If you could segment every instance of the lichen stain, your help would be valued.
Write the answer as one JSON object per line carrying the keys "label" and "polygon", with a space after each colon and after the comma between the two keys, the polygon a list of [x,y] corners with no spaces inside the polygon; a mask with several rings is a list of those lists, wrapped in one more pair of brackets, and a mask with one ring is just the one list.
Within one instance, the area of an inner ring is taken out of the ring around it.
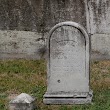
{"label": "lichen stain", "polygon": [[[102,34],[104,29],[105,31],[105,24],[107,26],[108,25],[107,22],[109,22],[108,19],[109,21],[108,16],[108,12],[109,14],[108,10],[110,6],[110,0],[99,0],[93,1],[95,0],[89,0],[89,5],[91,8],[92,9],[91,12],[93,15],[92,17],[93,21],[92,20],[89,22],[93,22],[93,25],[96,26],[96,30],[94,31],[98,32],[102,32]],[[95,27],[90,27],[93,28]]]}
{"label": "lichen stain", "polygon": [[50,29],[56,24],[60,22],[67,21],[72,21],[77,22],[81,24],[86,27],[85,4],[84,0],[0,0],[0,29],[6,30],[5,29],[11,30],[26,31],[35,31],[40,33],[44,33],[49,32]]}

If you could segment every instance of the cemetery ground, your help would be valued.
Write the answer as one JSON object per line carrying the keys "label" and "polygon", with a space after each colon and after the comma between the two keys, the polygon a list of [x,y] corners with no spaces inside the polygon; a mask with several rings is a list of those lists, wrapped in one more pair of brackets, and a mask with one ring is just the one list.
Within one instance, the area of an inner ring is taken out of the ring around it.
{"label": "cemetery ground", "polygon": [[4,61],[0,61],[0,110],[7,110],[8,103],[10,99],[14,96],[18,95],[21,93],[27,93],[37,98],[36,105],[37,103],[37,110],[110,110],[110,61],[95,61],[91,62],[91,73],[90,82],[91,88],[94,92],[93,100],[91,104],[83,105],[44,105],[42,101],[43,99],[43,94],[45,93],[46,89],[46,61],[42,60],[24,60],[20,59],[22,60],[14,60]]}

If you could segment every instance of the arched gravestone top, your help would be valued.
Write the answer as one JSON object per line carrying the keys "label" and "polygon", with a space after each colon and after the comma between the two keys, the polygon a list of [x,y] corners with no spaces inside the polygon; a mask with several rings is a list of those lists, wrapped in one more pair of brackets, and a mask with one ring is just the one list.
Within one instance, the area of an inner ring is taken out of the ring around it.
{"label": "arched gravestone top", "polygon": [[[50,60],[50,43],[51,37],[55,30],[63,26],[70,26],[78,29],[83,35],[83,36],[85,39],[86,53],[86,68],[89,68],[89,62],[90,55],[89,54],[90,48],[90,44],[89,37],[83,26],[82,26],[79,24],[75,22],[68,21],[66,22],[62,22],[56,25],[50,30],[49,35],[49,45],[48,50],[49,48],[48,57]],[[89,72],[89,70],[90,69],[86,70],[87,75],[86,73],[87,76]],[[50,61],[49,60],[49,65],[50,65]],[[90,76],[88,76],[88,77],[89,77]],[[50,66],[49,66],[49,67],[50,67]]]}
{"label": "arched gravestone top", "polygon": [[54,31],[58,28],[62,26],[71,26],[76,28],[82,32],[87,42],[89,43],[89,37],[83,26],[82,26],[79,24],[75,22],[68,21],[66,22],[62,22],[57,24],[50,30],[49,35],[49,39],[50,39]]}
{"label": "arched gravestone top", "polygon": [[[78,103],[76,104],[85,103],[89,103],[91,102],[91,98],[87,98],[88,97],[90,92],[89,85],[89,49],[89,38],[87,33],[84,28],[80,25],[74,22],[63,22],[54,26],[51,30],[49,34],[49,40],[48,63],[48,73],[47,71],[48,77],[48,81],[47,79],[48,84],[47,91],[45,95],[44,96],[44,103],[49,104],[69,104]],[[65,102],[62,98],[70,98],[69,100]],[[82,99],[80,101],[80,98],[83,98],[85,97],[85,98],[82,102]]]}

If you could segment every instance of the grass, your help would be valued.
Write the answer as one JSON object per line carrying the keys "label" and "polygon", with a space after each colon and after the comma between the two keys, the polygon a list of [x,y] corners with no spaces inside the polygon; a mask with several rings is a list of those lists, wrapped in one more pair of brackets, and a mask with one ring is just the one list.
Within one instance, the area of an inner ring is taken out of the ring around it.
{"label": "grass", "polygon": [[19,94],[24,92],[34,96],[38,99],[37,100],[38,110],[110,110],[110,61],[96,61],[91,63],[91,88],[94,92],[94,96],[93,99],[92,104],[88,105],[89,104],[85,105],[44,105],[42,101],[43,97],[44,92],[45,94],[46,88],[46,62],[43,60],[35,60],[37,61],[29,60],[11,60],[7,61],[0,61],[0,110],[7,110],[7,108],[9,100],[13,94]]}

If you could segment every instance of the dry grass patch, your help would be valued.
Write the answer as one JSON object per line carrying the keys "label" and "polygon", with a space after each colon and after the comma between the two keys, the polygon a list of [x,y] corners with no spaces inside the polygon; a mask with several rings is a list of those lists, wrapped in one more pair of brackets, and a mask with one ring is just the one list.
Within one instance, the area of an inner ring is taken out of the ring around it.
{"label": "dry grass patch", "polygon": [[11,60],[9,61],[0,61],[0,110],[7,110],[7,106],[9,99],[13,98],[14,96],[23,92],[27,93],[36,97],[37,99],[38,110],[110,110],[110,61],[96,61],[91,63],[91,87],[94,92],[93,103],[90,105],[58,105],[44,105],[42,99],[43,101],[43,94],[45,93],[46,89],[46,62],[43,60],[35,60],[37,61],[29,60]]}
{"label": "dry grass patch", "polygon": [[96,62],[92,62],[91,65],[91,84],[92,88],[97,90],[100,89],[98,90],[103,90],[110,89],[110,61],[94,61]]}

